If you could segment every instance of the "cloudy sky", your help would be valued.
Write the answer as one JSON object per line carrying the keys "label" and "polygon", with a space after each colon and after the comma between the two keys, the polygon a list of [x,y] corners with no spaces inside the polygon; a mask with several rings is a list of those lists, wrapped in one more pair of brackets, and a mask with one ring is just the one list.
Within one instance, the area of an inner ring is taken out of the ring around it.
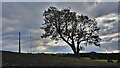
{"label": "cloudy sky", "polygon": [[[119,41],[118,34],[118,2],[3,2],[2,5],[2,49],[0,50],[4,50],[18,52],[18,32],[21,32],[21,44],[22,52],[33,52],[37,53],[41,52],[52,53],[72,53],[72,51],[70,47],[63,41],[59,41],[58,44],[55,44],[55,42],[50,40],[49,38],[43,39],[40,38],[40,37],[43,32],[40,28],[44,22],[43,19],[43,13],[48,7],[53,6],[58,7],[56,8],[61,9],[71,7],[71,10],[76,12],[81,15],[81,14],[89,16],[91,18],[95,18],[98,23],[98,25],[101,29],[100,32],[100,36],[102,39],[101,43],[101,47],[97,47],[93,45],[85,46],[85,50],[81,51],[82,52],[89,52],[93,51],[98,52],[112,52],[114,53],[118,51],[118,39]],[[80,44],[83,46],[84,46],[84,44]]]}

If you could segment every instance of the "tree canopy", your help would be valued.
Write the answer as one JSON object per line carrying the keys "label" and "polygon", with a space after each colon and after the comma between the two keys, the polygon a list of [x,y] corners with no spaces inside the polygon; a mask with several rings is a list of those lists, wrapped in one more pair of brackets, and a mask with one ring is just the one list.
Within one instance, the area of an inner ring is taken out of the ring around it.
{"label": "tree canopy", "polygon": [[81,45],[80,47],[80,43],[84,41],[84,43],[86,46],[89,45],[94,44],[96,46],[100,46],[100,43],[99,43],[101,39],[99,37],[99,32],[100,28],[97,25],[97,21],[96,23],[95,19],[91,19],[87,16],[82,15],[78,15],[77,13],[70,10],[70,8],[67,8],[60,10],[55,7],[50,7],[46,10],[45,10],[43,14],[44,20],[45,23],[41,25],[43,25],[44,26],[40,28],[42,29],[46,32],[43,34],[42,34],[41,38],[45,38],[49,37],[53,40],[57,41],[58,42],[60,40],[62,40],[66,42],[72,49],[74,53],[75,54],[79,54],[79,51],[84,48]]}

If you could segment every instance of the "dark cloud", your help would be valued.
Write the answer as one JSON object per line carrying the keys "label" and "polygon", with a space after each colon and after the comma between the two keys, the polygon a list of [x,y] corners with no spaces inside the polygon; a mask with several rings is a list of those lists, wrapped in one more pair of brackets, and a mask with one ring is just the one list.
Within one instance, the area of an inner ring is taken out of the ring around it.
{"label": "dark cloud", "polygon": [[102,2],[98,3],[93,9],[92,8],[89,14],[93,16],[94,17],[98,17],[109,14],[110,13],[118,13],[118,2]]}
{"label": "dark cloud", "polygon": [[103,22],[105,23],[109,23],[117,21],[113,19],[114,20],[107,20]]}

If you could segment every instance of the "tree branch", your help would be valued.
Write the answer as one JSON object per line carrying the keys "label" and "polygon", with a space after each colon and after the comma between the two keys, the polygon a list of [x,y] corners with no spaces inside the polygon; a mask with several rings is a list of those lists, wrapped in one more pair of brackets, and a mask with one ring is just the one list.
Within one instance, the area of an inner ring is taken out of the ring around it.
{"label": "tree branch", "polygon": [[60,29],[60,24],[58,24],[59,29],[58,27],[57,29],[57,23],[56,21],[56,26],[55,26],[58,32],[58,33],[63,40],[68,44],[71,46],[72,44],[67,41],[62,35],[61,33],[62,33]]}

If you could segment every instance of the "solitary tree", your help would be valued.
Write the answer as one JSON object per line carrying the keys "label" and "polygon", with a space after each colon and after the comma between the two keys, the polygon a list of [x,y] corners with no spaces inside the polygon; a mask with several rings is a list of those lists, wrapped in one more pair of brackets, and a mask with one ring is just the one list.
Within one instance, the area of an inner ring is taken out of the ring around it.
{"label": "solitary tree", "polygon": [[99,42],[100,42],[101,39],[100,39],[98,34],[100,29],[97,25],[97,21],[96,23],[95,19],[89,19],[88,16],[79,15],[75,12],[70,11],[70,8],[65,9],[61,10],[59,10],[55,7],[50,7],[46,10],[45,10],[43,14],[45,23],[41,25],[43,25],[44,26],[40,28],[42,29],[46,32],[43,34],[42,34],[41,38],[45,38],[50,37],[51,39],[56,41],[57,43],[60,40],[62,40],[66,42],[72,49],[75,55],[78,55],[80,50],[84,48],[81,45],[80,47],[80,43],[84,41],[84,43],[86,46],[91,44],[95,44],[95,46],[100,46]]}

